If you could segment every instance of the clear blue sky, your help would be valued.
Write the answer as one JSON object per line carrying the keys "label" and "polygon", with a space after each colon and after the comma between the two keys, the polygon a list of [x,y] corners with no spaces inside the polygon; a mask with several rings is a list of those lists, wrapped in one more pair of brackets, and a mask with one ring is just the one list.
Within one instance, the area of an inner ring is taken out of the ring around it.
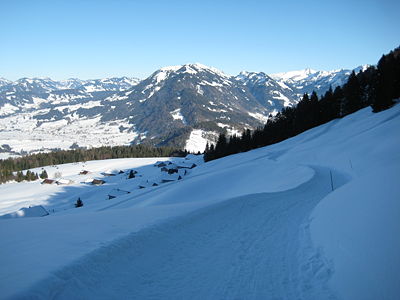
{"label": "clear blue sky", "polygon": [[229,74],[236,74],[242,70],[272,73],[307,68],[327,70],[341,68],[352,68],[362,64],[374,64],[385,53],[400,45],[400,0],[387,0],[287,1],[283,0],[273,1],[220,1],[216,0],[182,1],[167,0],[139,1],[118,0],[108,1],[94,0],[36,1],[0,0],[0,76],[13,80],[23,77],[50,77],[56,79],[75,77],[84,79],[126,75],[144,78],[160,67],[191,62],[197,62],[216,67]]}

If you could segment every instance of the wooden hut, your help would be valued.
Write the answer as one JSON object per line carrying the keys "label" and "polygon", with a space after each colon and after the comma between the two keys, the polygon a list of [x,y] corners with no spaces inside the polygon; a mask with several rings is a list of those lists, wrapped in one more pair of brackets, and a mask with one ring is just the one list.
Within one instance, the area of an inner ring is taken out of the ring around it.
{"label": "wooden hut", "polygon": [[56,182],[55,180],[46,178],[47,179],[45,179],[40,183],[43,184],[52,184]]}
{"label": "wooden hut", "polygon": [[101,185],[105,183],[105,181],[100,179],[93,179],[91,183],[91,184],[96,185]]}

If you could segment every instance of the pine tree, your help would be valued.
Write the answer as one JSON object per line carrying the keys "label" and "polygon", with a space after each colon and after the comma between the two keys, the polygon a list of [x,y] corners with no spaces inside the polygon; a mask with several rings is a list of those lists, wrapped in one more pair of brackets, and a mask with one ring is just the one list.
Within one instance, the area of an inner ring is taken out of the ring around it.
{"label": "pine tree", "polygon": [[207,140],[206,146],[204,152],[205,153],[209,152],[209,148],[210,150],[209,145],[208,141]]}
{"label": "pine tree", "polygon": [[342,104],[344,100],[344,96],[343,89],[339,86],[337,87],[336,87],[333,94],[333,98],[334,104],[335,114],[337,114],[337,117],[341,117],[345,115],[343,114],[342,109]]}
{"label": "pine tree", "polygon": [[314,90],[311,95],[308,109],[309,113],[309,120],[308,127],[311,128],[321,124],[321,116],[320,112],[319,101],[317,93]]}
{"label": "pine tree", "polygon": [[20,182],[24,180],[24,176],[22,172],[23,171],[19,171],[17,172],[16,181],[19,182]]}
{"label": "pine tree", "polygon": [[75,204],[75,206],[76,208],[84,206],[83,205],[83,203],[81,199],[80,200],[80,196]]}
{"label": "pine tree", "polygon": [[48,178],[48,174],[47,174],[46,170],[43,170],[41,174],[40,173],[40,178],[43,179],[44,179]]}
{"label": "pine tree", "polygon": [[227,144],[226,137],[224,133],[220,133],[215,147],[215,158],[219,158],[225,156],[225,155],[227,151]]}
{"label": "pine tree", "polygon": [[329,89],[321,99],[319,104],[320,108],[321,115],[320,118],[321,124],[328,122],[333,119],[335,118],[335,110],[334,105],[335,103],[332,88],[331,85]]}
{"label": "pine tree", "polygon": [[362,102],[362,93],[359,81],[353,70],[348,80],[344,87],[344,97],[342,113],[343,116],[346,115],[353,113],[363,107]]}
{"label": "pine tree", "polygon": [[243,130],[241,138],[241,145],[242,151],[247,151],[251,149],[251,133],[250,129],[246,129],[244,130]]}
{"label": "pine tree", "polygon": [[372,103],[372,107],[374,112],[378,112],[386,109],[390,107],[394,104],[394,99],[400,97],[400,48],[398,48],[392,51],[387,55],[383,55],[378,63],[377,67],[376,90],[376,97]]}

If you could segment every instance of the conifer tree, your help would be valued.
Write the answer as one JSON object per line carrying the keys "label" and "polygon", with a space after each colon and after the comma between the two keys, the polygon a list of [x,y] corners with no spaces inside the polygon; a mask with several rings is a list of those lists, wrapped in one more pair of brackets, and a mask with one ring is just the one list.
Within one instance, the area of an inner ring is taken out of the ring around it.
{"label": "conifer tree", "polygon": [[48,174],[47,174],[46,170],[43,170],[41,174],[40,173],[40,178],[43,179],[44,179],[48,178]]}
{"label": "conifer tree", "polygon": [[354,71],[353,70],[347,82],[344,87],[344,97],[342,115],[347,115],[355,112],[363,107],[362,102],[362,93],[359,81]]}
{"label": "conifer tree", "polygon": [[83,203],[81,199],[80,200],[80,196],[75,204],[75,206],[76,208],[84,206],[83,205]]}
{"label": "conifer tree", "polygon": [[310,98],[309,107],[308,109],[309,113],[309,119],[308,128],[311,128],[320,124],[321,116],[320,112],[319,101],[317,93],[314,91],[313,91]]}
{"label": "conifer tree", "polygon": [[133,170],[130,170],[128,177],[128,179],[130,179],[135,178],[135,174],[134,174]]}
{"label": "conifer tree", "polygon": [[373,111],[376,112],[389,108],[394,104],[393,100],[400,97],[400,48],[398,48],[392,51],[387,55],[383,55],[378,63],[377,67],[376,90],[377,94],[372,105]]}
{"label": "conifer tree", "polygon": [[218,158],[225,156],[225,155],[227,148],[227,144],[226,137],[224,133],[220,133],[215,147],[215,157]]}
{"label": "conifer tree", "polygon": [[24,176],[22,172],[23,171],[19,171],[17,172],[16,181],[19,182],[20,182],[24,180]]}

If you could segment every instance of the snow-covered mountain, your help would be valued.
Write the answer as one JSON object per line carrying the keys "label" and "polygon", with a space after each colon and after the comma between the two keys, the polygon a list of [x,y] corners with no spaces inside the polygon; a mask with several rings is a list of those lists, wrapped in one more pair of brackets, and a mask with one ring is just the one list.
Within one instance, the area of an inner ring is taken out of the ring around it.
{"label": "snow-covered mountain", "polygon": [[[198,164],[194,169],[180,168],[177,173],[169,175],[156,165],[157,158],[122,159],[84,162],[44,167],[51,178],[56,179],[60,185],[37,182],[8,183],[0,186],[0,215],[9,214],[0,219],[0,284],[1,298],[8,299],[255,299],[302,299],[306,300],[337,299],[397,299],[400,294],[400,186],[397,181],[400,170],[400,141],[397,130],[400,124],[400,104],[390,109],[373,114],[370,107],[307,131],[277,144],[203,163],[200,156],[167,159],[176,166],[186,167]],[[103,185],[89,184],[94,178],[105,180]],[[130,170],[138,171],[134,179],[127,179]],[[83,201],[84,207],[73,207],[79,197]],[[41,167],[31,171],[42,172]]]}
{"label": "snow-covered mountain", "polygon": [[4,78],[0,78],[0,88],[3,86],[7,85],[12,83],[13,82]]}
{"label": "snow-covered mountain", "polygon": [[351,71],[345,70],[328,72],[310,70],[269,75],[262,72],[242,72],[236,76],[230,76],[217,69],[200,64],[196,63],[161,68],[142,81],[126,77],[89,80],[71,79],[58,81],[47,78],[23,78],[13,82],[2,79],[0,83],[0,145],[9,145],[14,152],[51,150],[58,148],[67,149],[73,145],[88,147],[146,142],[157,145],[170,145],[187,148],[192,151],[203,151],[207,141],[215,141],[220,131],[229,134],[238,134],[245,128],[253,129],[264,124],[271,113],[275,114],[284,107],[295,105],[299,100],[303,92],[323,91],[331,86],[343,84]]}
{"label": "snow-covered mountain", "polygon": [[262,125],[270,111],[267,105],[258,100],[248,87],[244,85],[234,77],[225,74],[217,69],[199,64],[188,64],[180,66],[173,66],[160,69],[131,89],[125,92],[107,98],[104,102],[116,107],[114,111],[110,111],[103,116],[105,120],[128,118],[139,132],[145,132],[147,138],[162,144],[166,143],[180,145],[187,139],[193,130],[204,130],[204,138],[217,135],[218,130],[224,129],[230,132],[237,132],[247,128],[252,128]]}
{"label": "snow-covered mountain", "polygon": [[126,90],[139,83],[141,81],[137,78],[121,77],[117,78],[113,77],[115,78],[110,78],[91,80],[87,80],[83,82],[82,83],[82,88],[87,92],[111,91],[121,91]]}
{"label": "snow-covered mountain", "polygon": [[14,94],[18,97],[18,93],[36,93],[34,94],[48,93],[60,90],[71,89],[77,89],[88,92],[103,91],[120,91],[125,90],[137,84],[140,80],[136,78],[122,77],[113,77],[115,78],[110,78],[90,80],[81,80],[76,78],[72,78],[65,80],[56,81],[49,78],[22,78],[14,82],[8,80],[0,77],[0,93],[6,93],[9,95]]}
{"label": "snow-covered mountain", "polygon": [[[328,71],[321,71],[313,70],[308,68],[308,69],[273,74],[269,75],[283,87],[291,89],[297,98],[298,99],[302,97],[304,93],[310,94],[314,91],[321,96],[332,87],[332,89],[338,86],[345,84],[349,76],[353,70],[343,69]],[[354,70],[357,74],[360,70],[364,70],[369,66],[366,65],[355,68]]]}
{"label": "snow-covered mountain", "polygon": [[270,112],[276,112],[280,111],[283,107],[292,106],[297,103],[297,99],[294,97],[292,89],[280,84],[275,80],[266,74],[262,72],[249,72],[243,71],[235,78],[241,82],[249,89],[252,94],[260,103],[268,108]]}
{"label": "snow-covered mountain", "polygon": [[3,93],[11,94],[28,93],[30,92],[35,93],[45,93],[50,92],[54,90],[58,90],[59,88],[57,82],[49,78],[22,78],[18,80],[2,86],[0,90]]}

